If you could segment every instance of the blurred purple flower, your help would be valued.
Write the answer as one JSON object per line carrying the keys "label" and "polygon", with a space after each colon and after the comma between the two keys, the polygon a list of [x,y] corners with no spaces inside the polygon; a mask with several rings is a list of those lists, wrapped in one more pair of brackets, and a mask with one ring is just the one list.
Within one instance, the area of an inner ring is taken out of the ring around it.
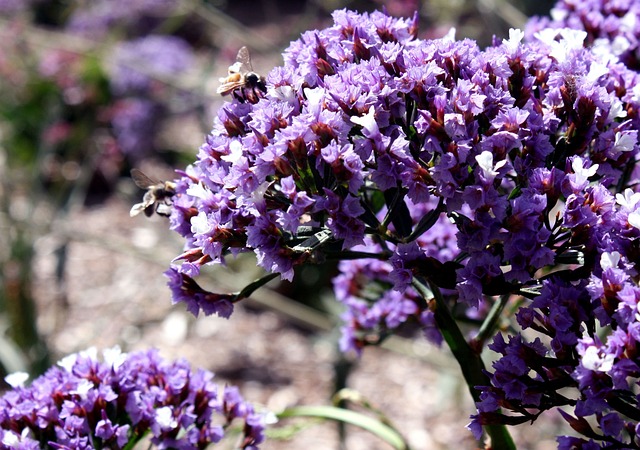
{"label": "blurred purple flower", "polygon": [[91,38],[98,39],[115,30],[125,30],[134,35],[144,35],[170,17],[179,4],[178,0],[94,0],[87,4],[83,4],[74,10],[67,24],[67,28],[70,32],[84,35]]}
{"label": "blurred purple flower", "polygon": [[21,12],[26,10],[39,0],[0,0],[0,15],[2,15],[10,17]]}
{"label": "blurred purple flower", "polygon": [[118,95],[131,94],[150,94],[158,83],[172,78],[188,70],[194,59],[193,51],[189,44],[180,38],[174,36],[150,35],[135,40],[122,42],[115,50],[114,63],[114,69],[111,80],[113,91]]}
{"label": "blurred purple flower", "polygon": [[113,132],[120,150],[124,154],[133,159],[139,158],[149,154],[154,147],[159,116],[162,108],[158,103],[143,98],[129,97],[115,102],[110,109],[111,121]]}

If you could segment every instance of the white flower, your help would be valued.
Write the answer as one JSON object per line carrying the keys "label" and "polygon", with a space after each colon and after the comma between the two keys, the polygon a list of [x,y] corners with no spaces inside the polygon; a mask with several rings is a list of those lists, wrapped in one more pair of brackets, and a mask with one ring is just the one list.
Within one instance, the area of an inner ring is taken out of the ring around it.
{"label": "white flower", "polygon": [[375,109],[373,105],[369,109],[368,113],[363,116],[359,117],[354,116],[350,119],[352,123],[362,126],[366,130],[372,135],[379,133],[378,123],[375,120]]}
{"label": "white flower", "polygon": [[626,52],[630,49],[631,45],[628,39],[623,36],[619,35],[613,39],[610,45],[610,50],[614,55],[619,56]]}
{"label": "white flower", "polygon": [[112,367],[112,368],[117,370],[125,362],[127,358],[127,354],[122,352],[119,346],[114,346],[114,347],[103,350],[103,354],[104,362]]}
{"label": "white flower", "polygon": [[632,151],[634,148],[637,141],[637,131],[632,131],[616,132],[615,136],[614,149],[621,152]]}
{"label": "white flower", "polygon": [[573,49],[581,49],[584,47],[584,43],[588,35],[586,31],[572,29],[570,28],[564,28],[560,30],[561,39],[561,43],[564,42],[567,47]]}
{"label": "white flower", "polygon": [[509,39],[504,41],[503,42],[507,49],[512,52],[516,50],[524,37],[524,32],[519,29],[511,28],[509,31]]}
{"label": "white flower", "polygon": [[197,183],[199,184],[194,184],[189,187],[186,191],[186,194],[200,199],[202,200],[206,200],[208,198],[209,194],[208,190],[206,189],[202,183]]}
{"label": "white flower", "polygon": [[272,425],[278,423],[278,418],[276,414],[270,411],[268,411],[263,414],[263,419],[265,424],[270,425]]}
{"label": "white flower", "polygon": [[174,417],[173,418],[173,413],[171,408],[167,406],[156,409],[155,419],[157,423],[164,429],[175,429],[178,425],[178,423]]}
{"label": "white flower", "polygon": [[506,160],[500,160],[494,167],[493,160],[493,154],[489,151],[483,151],[481,154],[476,156],[475,158],[479,166],[482,170],[485,177],[489,179],[495,178],[499,174],[498,170],[506,164]]}
{"label": "white flower", "polygon": [[609,73],[609,69],[606,65],[597,62],[593,62],[590,67],[588,73],[586,77],[590,82],[594,82],[598,80],[602,76]]}
{"label": "white flower", "polygon": [[325,91],[321,88],[304,88],[303,91],[305,96],[307,100],[307,108],[311,114],[319,114],[321,110],[324,103]]}
{"label": "white flower", "polygon": [[97,359],[97,350],[94,346],[80,352],[66,356],[56,363],[57,365],[70,372],[79,357],[87,358],[94,361]]}
{"label": "white flower", "polygon": [[619,61],[618,56],[614,55],[611,48],[611,40],[603,38],[598,38],[600,39],[595,39],[591,47],[591,52],[598,57],[598,60],[604,63],[615,63]]}
{"label": "white flower", "polygon": [[629,11],[620,20],[620,32],[634,33],[637,25],[638,19],[636,12]]}
{"label": "white flower", "polygon": [[599,166],[598,164],[594,164],[588,168],[584,168],[584,163],[581,157],[575,157],[572,162],[572,168],[575,174],[576,183],[580,184],[588,180],[589,177],[593,176],[596,172]]}
{"label": "white flower", "polygon": [[558,34],[558,30],[551,28],[545,28],[535,33],[533,36],[541,42],[549,46],[555,43],[555,39]]}
{"label": "white flower", "polygon": [[578,50],[582,49],[587,35],[585,31],[564,28],[556,31],[556,36],[558,32],[560,36],[560,41],[549,40],[549,34],[539,34],[546,37],[543,41],[547,43],[551,48],[549,55],[558,61],[558,63],[562,64],[573,59],[573,53]]}
{"label": "white flower", "polygon": [[205,234],[211,231],[212,228],[208,221],[207,215],[204,211],[200,211],[198,215],[191,218],[191,232],[195,234]]}
{"label": "white flower", "polygon": [[20,442],[20,437],[12,431],[10,430],[5,433],[3,437],[2,444],[8,446],[6,447],[12,448],[16,447]]}
{"label": "white flower", "polygon": [[22,449],[25,446],[21,445],[29,436],[30,431],[29,427],[25,427],[21,432],[21,434],[17,434],[17,433],[11,430],[7,430],[4,434],[1,443],[8,448]]}
{"label": "white flower", "polygon": [[59,362],[58,360],[57,365],[61,367],[67,371],[67,372],[71,372],[71,370],[73,367],[77,359],[77,355],[76,354],[72,354],[62,358]]}
{"label": "white flower", "polygon": [[456,36],[456,29],[455,27],[451,27],[445,36],[441,37],[444,42],[455,42]]}
{"label": "white flower", "polygon": [[29,377],[29,374],[25,372],[16,372],[7,375],[4,379],[10,386],[14,388],[23,387],[25,383]]}
{"label": "white flower", "polygon": [[603,372],[607,372],[612,369],[615,357],[614,355],[608,353],[601,356],[599,348],[593,346],[589,346],[582,357],[582,366],[586,369],[594,371]]}
{"label": "white flower", "polygon": [[268,89],[267,96],[268,98],[287,102],[294,105],[297,99],[296,93],[293,87],[288,85],[283,85],[275,87],[269,86]]}
{"label": "white flower", "polygon": [[602,269],[605,270],[609,268],[617,268],[621,256],[619,252],[616,251],[612,252],[605,252],[601,255],[600,264]]}
{"label": "white flower", "polygon": [[627,113],[622,102],[616,97],[612,97],[608,115],[608,120],[614,120],[618,118],[625,118],[627,115]]}
{"label": "white flower", "polygon": [[229,154],[221,156],[221,160],[228,162],[233,164],[242,158],[244,158],[244,149],[242,143],[238,139],[234,139],[229,142]]}
{"label": "white flower", "polygon": [[94,383],[86,379],[82,379],[78,384],[75,390],[71,390],[70,393],[79,395],[83,399],[87,397],[87,393],[91,391],[94,387]]}
{"label": "white flower", "polygon": [[630,209],[634,209],[636,204],[640,201],[640,192],[634,192],[632,189],[628,188],[624,190],[624,194],[618,193],[616,195],[616,202],[624,208]]}
{"label": "white flower", "polygon": [[568,11],[564,9],[563,9],[555,7],[550,10],[550,15],[553,21],[556,22],[562,22],[567,17],[568,13]]}
{"label": "white flower", "polygon": [[628,223],[632,226],[636,228],[640,229],[640,210],[637,210],[628,215]]}

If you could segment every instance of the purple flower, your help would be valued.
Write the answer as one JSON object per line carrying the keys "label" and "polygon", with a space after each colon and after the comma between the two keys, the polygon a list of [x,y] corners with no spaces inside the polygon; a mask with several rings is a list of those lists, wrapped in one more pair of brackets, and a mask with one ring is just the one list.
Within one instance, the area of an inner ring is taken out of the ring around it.
{"label": "purple flower", "polygon": [[211,293],[203,289],[187,274],[172,267],[165,272],[165,276],[169,279],[168,284],[171,290],[174,303],[185,302],[187,310],[197,317],[200,311],[207,315],[215,314],[224,318],[229,318],[233,312],[234,306],[233,304],[235,295],[230,294],[217,294]]}
{"label": "purple flower", "polygon": [[179,4],[176,0],[97,0],[74,10],[68,22],[67,27],[69,31],[96,39],[100,39],[106,34],[114,29],[122,29],[127,30],[134,34],[145,34],[152,30],[169,17]]}
{"label": "purple flower", "polygon": [[32,4],[37,2],[39,0],[0,0],[0,14],[7,16],[11,16],[19,13],[23,11],[28,9]]}
{"label": "purple flower", "polygon": [[526,30],[527,37],[532,37],[535,33],[552,35],[558,33],[560,29],[565,28],[576,30],[585,30],[585,43],[593,48],[594,52],[602,55],[607,58],[618,58],[634,70],[638,70],[638,54],[640,38],[640,24],[638,20],[640,13],[640,4],[633,0],[629,0],[621,2],[613,2],[605,0],[589,0],[583,1],[559,0],[552,9],[549,17],[535,17],[528,22]]}
{"label": "purple flower", "polygon": [[[443,216],[431,230],[416,243],[399,245],[388,262],[373,259],[345,260],[339,264],[339,275],[332,281],[337,300],[347,306],[347,311],[342,315],[343,323],[341,346],[342,351],[354,350],[359,354],[364,346],[376,343],[386,335],[396,331],[409,322],[415,321],[420,325],[425,336],[432,342],[439,344],[443,339],[435,326],[433,315],[428,306],[411,286],[413,275],[423,265],[438,267],[437,258],[447,260],[457,253],[453,240],[454,227]],[[355,246],[352,250],[375,254],[380,253],[382,248],[367,238],[364,245]],[[412,205],[414,213],[418,216],[422,205]]]}
{"label": "purple flower", "polygon": [[[151,441],[160,448],[204,449],[224,436],[223,428],[235,421],[243,421],[244,442],[239,448],[253,448],[263,440],[263,418],[254,412],[253,407],[244,401],[235,388],[225,387],[221,398],[218,387],[212,383],[213,373],[200,369],[193,372],[185,361],[167,362],[154,351],[124,354],[117,348],[103,351],[103,360],[98,359],[95,349],[68,356],[27,387],[17,385],[0,399],[0,438],[4,446],[12,448],[41,448],[45,446],[56,448],[125,448],[138,441],[147,431],[151,431]],[[227,393],[233,389],[234,408],[229,408]]]}
{"label": "purple flower", "polygon": [[154,83],[168,79],[186,71],[193,62],[193,54],[190,45],[180,38],[173,36],[149,35],[138,39],[121,43],[115,51],[115,68],[111,81],[114,92],[118,94],[134,94],[153,93]]}
{"label": "purple flower", "polygon": [[113,131],[119,148],[123,154],[133,157],[139,157],[149,154],[154,147],[154,142],[161,106],[155,102],[145,99],[132,97],[117,101],[111,109]]}
{"label": "purple flower", "polygon": [[[576,226],[574,236],[596,218],[580,198],[588,183],[599,177],[609,186],[638,150],[632,143],[634,132],[618,125],[623,117],[625,128],[639,122],[635,114],[621,113],[637,104],[635,97],[618,97],[622,86],[633,86],[638,76],[583,49],[577,35],[566,33],[558,40],[521,44],[522,34],[514,33],[500,45],[482,51],[472,42],[447,39],[428,41],[415,40],[414,22],[389,18],[379,13],[358,15],[347,10],[335,13],[335,26],[304,35],[285,52],[285,65],[268,75],[268,93],[256,103],[236,101],[224,105],[190,175],[178,181],[179,191],[171,227],[181,230],[189,245],[212,258],[204,263],[222,263],[227,252],[254,251],[261,266],[290,280],[295,266],[310,261],[309,253],[322,253],[325,244],[336,241],[346,250],[362,243],[365,234],[378,235],[390,243],[407,237],[418,224],[408,212],[409,205],[440,199],[443,211],[455,216],[457,246],[468,258],[456,274],[461,297],[473,306],[485,294],[504,293],[531,279],[537,271],[557,261],[561,231],[546,219],[553,208],[567,196],[567,215]],[[310,247],[297,244],[308,239],[301,232],[311,227],[330,230],[331,237]],[[397,280],[410,280],[401,264],[397,264]],[[582,241],[574,245],[592,245],[600,236],[590,231],[592,242]],[[608,202],[597,189],[591,202]],[[607,63],[615,81],[602,77]],[[388,217],[379,214],[383,197]],[[211,201],[216,195],[224,199],[224,206]],[[428,229],[428,225],[412,236],[413,241]],[[183,270],[196,273],[190,265]]]}

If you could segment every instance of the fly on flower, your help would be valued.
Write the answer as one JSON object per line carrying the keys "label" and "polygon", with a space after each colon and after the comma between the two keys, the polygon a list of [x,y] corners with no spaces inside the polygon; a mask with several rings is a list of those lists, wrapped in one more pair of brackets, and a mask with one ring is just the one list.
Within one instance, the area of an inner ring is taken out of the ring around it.
{"label": "fly on flower", "polygon": [[231,94],[236,98],[241,101],[245,100],[255,104],[266,91],[265,79],[253,71],[249,50],[244,45],[238,52],[236,62],[229,67],[227,76],[219,79],[221,84],[216,91],[223,96]]}
{"label": "fly on flower", "polygon": [[148,217],[152,215],[154,211],[159,215],[168,217],[171,213],[171,207],[172,203],[171,199],[175,193],[175,183],[170,181],[161,181],[153,180],[138,169],[133,168],[131,172],[132,179],[138,187],[147,190],[143,197],[143,201],[134,205],[130,211],[131,218],[142,212]]}

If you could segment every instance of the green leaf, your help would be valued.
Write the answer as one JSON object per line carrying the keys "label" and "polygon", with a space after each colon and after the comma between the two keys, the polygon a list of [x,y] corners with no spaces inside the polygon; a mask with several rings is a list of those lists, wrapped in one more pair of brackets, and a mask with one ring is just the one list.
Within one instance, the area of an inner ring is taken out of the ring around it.
{"label": "green leaf", "polygon": [[394,226],[397,234],[402,237],[407,237],[411,232],[411,227],[412,219],[408,208],[404,200],[406,192],[405,190],[397,187],[384,191],[385,201],[388,207],[387,215],[383,221],[385,227],[390,221]]}
{"label": "green leaf", "polygon": [[377,190],[372,192],[369,199],[369,203],[371,207],[372,210],[376,213],[380,211],[385,205],[385,202],[384,195],[381,191]]}
{"label": "green leaf", "polygon": [[404,450],[408,450],[409,446],[401,435],[394,429],[374,418],[357,412],[332,406],[300,406],[288,408],[277,415],[279,418],[300,417],[312,417],[338,421],[353,425],[368,431],[377,436],[389,444],[395,449]]}
{"label": "green leaf", "polygon": [[443,199],[440,199],[440,201],[436,208],[433,209],[426,214],[422,217],[418,224],[411,233],[406,239],[407,242],[411,242],[419,237],[428,230],[437,222],[439,218],[441,213],[445,211]]}

